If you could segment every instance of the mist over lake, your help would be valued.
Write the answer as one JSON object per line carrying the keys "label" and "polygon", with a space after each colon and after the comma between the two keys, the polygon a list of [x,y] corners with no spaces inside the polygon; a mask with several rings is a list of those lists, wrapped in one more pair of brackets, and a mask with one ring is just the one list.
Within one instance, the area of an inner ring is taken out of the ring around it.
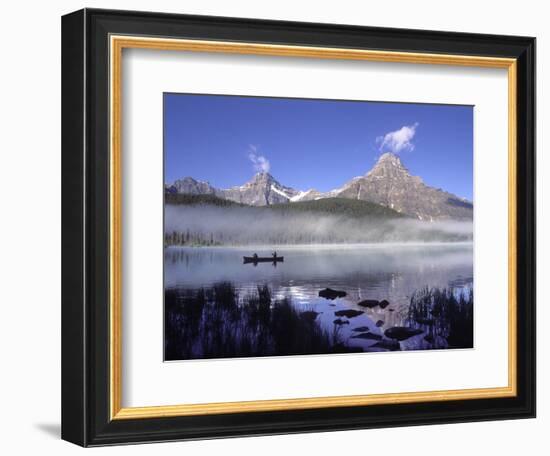
{"label": "mist over lake", "polygon": [[[165,209],[165,235],[175,234],[190,238],[188,243],[199,242],[220,245],[244,245],[267,244],[271,245],[335,243],[346,244],[352,243],[439,242],[458,242],[471,241],[473,226],[471,221],[458,221],[440,220],[427,223],[407,217],[381,216],[377,214],[369,214],[361,216],[346,212],[333,214],[326,211],[309,212],[303,211],[289,211],[285,206],[265,207],[261,208],[244,206],[222,207],[211,205],[169,205]],[[184,238],[179,244],[187,243]]]}

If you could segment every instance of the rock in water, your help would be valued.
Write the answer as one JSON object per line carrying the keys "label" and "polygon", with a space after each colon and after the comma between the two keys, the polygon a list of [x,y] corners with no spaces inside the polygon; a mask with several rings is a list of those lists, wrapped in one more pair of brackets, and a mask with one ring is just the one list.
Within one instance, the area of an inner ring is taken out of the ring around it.
{"label": "rock in water", "polygon": [[369,332],[370,333],[363,333],[350,337],[353,339],[359,339],[376,340],[378,341],[382,339],[382,336],[378,334],[374,334]]}
{"label": "rock in water", "polygon": [[397,326],[388,329],[384,332],[385,336],[389,338],[401,341],[408,339],[419,334],[423,333],[423,331],[419,329],[408,327],[401,327]]}
{"label": "rock in water", "polygon": [[335,315],[339,317],[343,316],[349,318],[353,318],[364,313],[363,311],[359,311],[351,309],[347,309],[343,310],[335,311]]}
{"label": "rock in water", "polygon": [[369,332],[370,330],[371,329],[367,326],[362,326],[354,328],[353,327],[352,331],[357,332]]}
{"label": "rock in water", "polygon": [[376,327],[380,327],[384,325],[384,321],[380,320],[379,319],[376,323]]}
{"label": "rock in water", "polygon": [[385,349],[391,351],[398,351],[401,349],[398,341],[394,340],[387,339],[383,339],[371,346],[372,347]]}
{"label": "rock in water", "polygon": [[364,300],[358,303],[358,305],[362,307],[373,308],[379,305],[379,301],[378,300],[374,300],[366,299],[368,300]]}
{"label": "rock in water", "polygon": [[337,325],[341,326],[342,325],[349,324],[349,321],[338,318],[333,321],[334,324]]}
{"label": "rock in water", "polygon": [[389,302],[387,300],[383,300],[381,301],[380,301],[379,305],[381,309],[385,309],[388,305],[389,307]]}
{"label": "rock in water", "polygon": [[347,294],[345,291],[335,290],[328,288],[325,289],[320,291],[319,291],[318,295],[326,299],[333,300],[337,298],[341,298],[347,296]]}

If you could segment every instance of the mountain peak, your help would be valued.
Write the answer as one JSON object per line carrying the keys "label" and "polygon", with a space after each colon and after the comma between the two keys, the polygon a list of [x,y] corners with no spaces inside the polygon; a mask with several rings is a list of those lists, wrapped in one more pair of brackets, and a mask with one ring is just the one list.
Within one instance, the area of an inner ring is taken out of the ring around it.
{"label": "mountain peak", "polygon": [[273,179],[273,177],[269,172],[261,171],[262,172],[258,172],[254,175],[254,179]]}
{"label": "mountain peak", "polygon": [[195,194],[215,194],[215,189],[207,182],[200,181],[188,176],[184,178],[176,180],[169,188],[169,191],[174,192],[180,193]]}
{"label": "mountain peak", "polygon": [[382,164],[391,164],[397,166],[403,167],[402,161],[401,160],[398,155],[395,154],[390,152],[386,152],[380,156],[377,162],[377,165]]}
{"label": "mountain peak", "polygon": [[259,183],[269,183],[273,182],[277,183],[276,179],[269,173],[267,172],[257,172],[252,178],[249,182],[250,184]]}
{"label": "mountain peak", "polygon": [[409,171],[403,164],[400,158],[395,154],[388,152],[381,155],[373,168],[367,173],[366,177],[391,178],[406,178],[411,177]]}

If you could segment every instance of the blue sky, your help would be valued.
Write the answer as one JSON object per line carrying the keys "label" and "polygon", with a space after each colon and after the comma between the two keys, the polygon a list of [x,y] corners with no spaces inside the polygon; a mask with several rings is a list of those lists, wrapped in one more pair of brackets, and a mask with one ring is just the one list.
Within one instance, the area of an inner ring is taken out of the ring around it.
{"label": "blue sky", "polygon": [[471,200],[473,189],[473,107],[465,106],[294,99],[206,95],[164,94],[164,133],[165,179],[167,183],[188,176],[208,182],[217,187],[225,188],[246,183],[258,170],[268,170],[281,184],[302,190],[313,188],[324,191],[339,187],[353,177],[364,174],[373,167],[382,152],[396,152],[412,174],[422,177],[426,184],[446,190]]}

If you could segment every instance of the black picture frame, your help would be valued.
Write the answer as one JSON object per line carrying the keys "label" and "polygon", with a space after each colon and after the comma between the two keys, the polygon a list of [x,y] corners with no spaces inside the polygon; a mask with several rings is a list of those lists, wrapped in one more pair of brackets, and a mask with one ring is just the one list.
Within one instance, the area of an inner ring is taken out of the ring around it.
{"label": "black picture frame", "polygon": [[[531,418],[535,416],[535,68],[535,39],[528,37],[488,35],[245,19],[90,9],[85,9],[63,16],[62,24],[62,438],[81,446],[92,446],[160,441],[388,427],[506,419]],[[110,420],[109,281],[109,37],[113,34],[246,42],[459,55],[517,58],[517,221],[517,366],[517,393],[516,397],[443,401],[209,415],[117,420]]]}

